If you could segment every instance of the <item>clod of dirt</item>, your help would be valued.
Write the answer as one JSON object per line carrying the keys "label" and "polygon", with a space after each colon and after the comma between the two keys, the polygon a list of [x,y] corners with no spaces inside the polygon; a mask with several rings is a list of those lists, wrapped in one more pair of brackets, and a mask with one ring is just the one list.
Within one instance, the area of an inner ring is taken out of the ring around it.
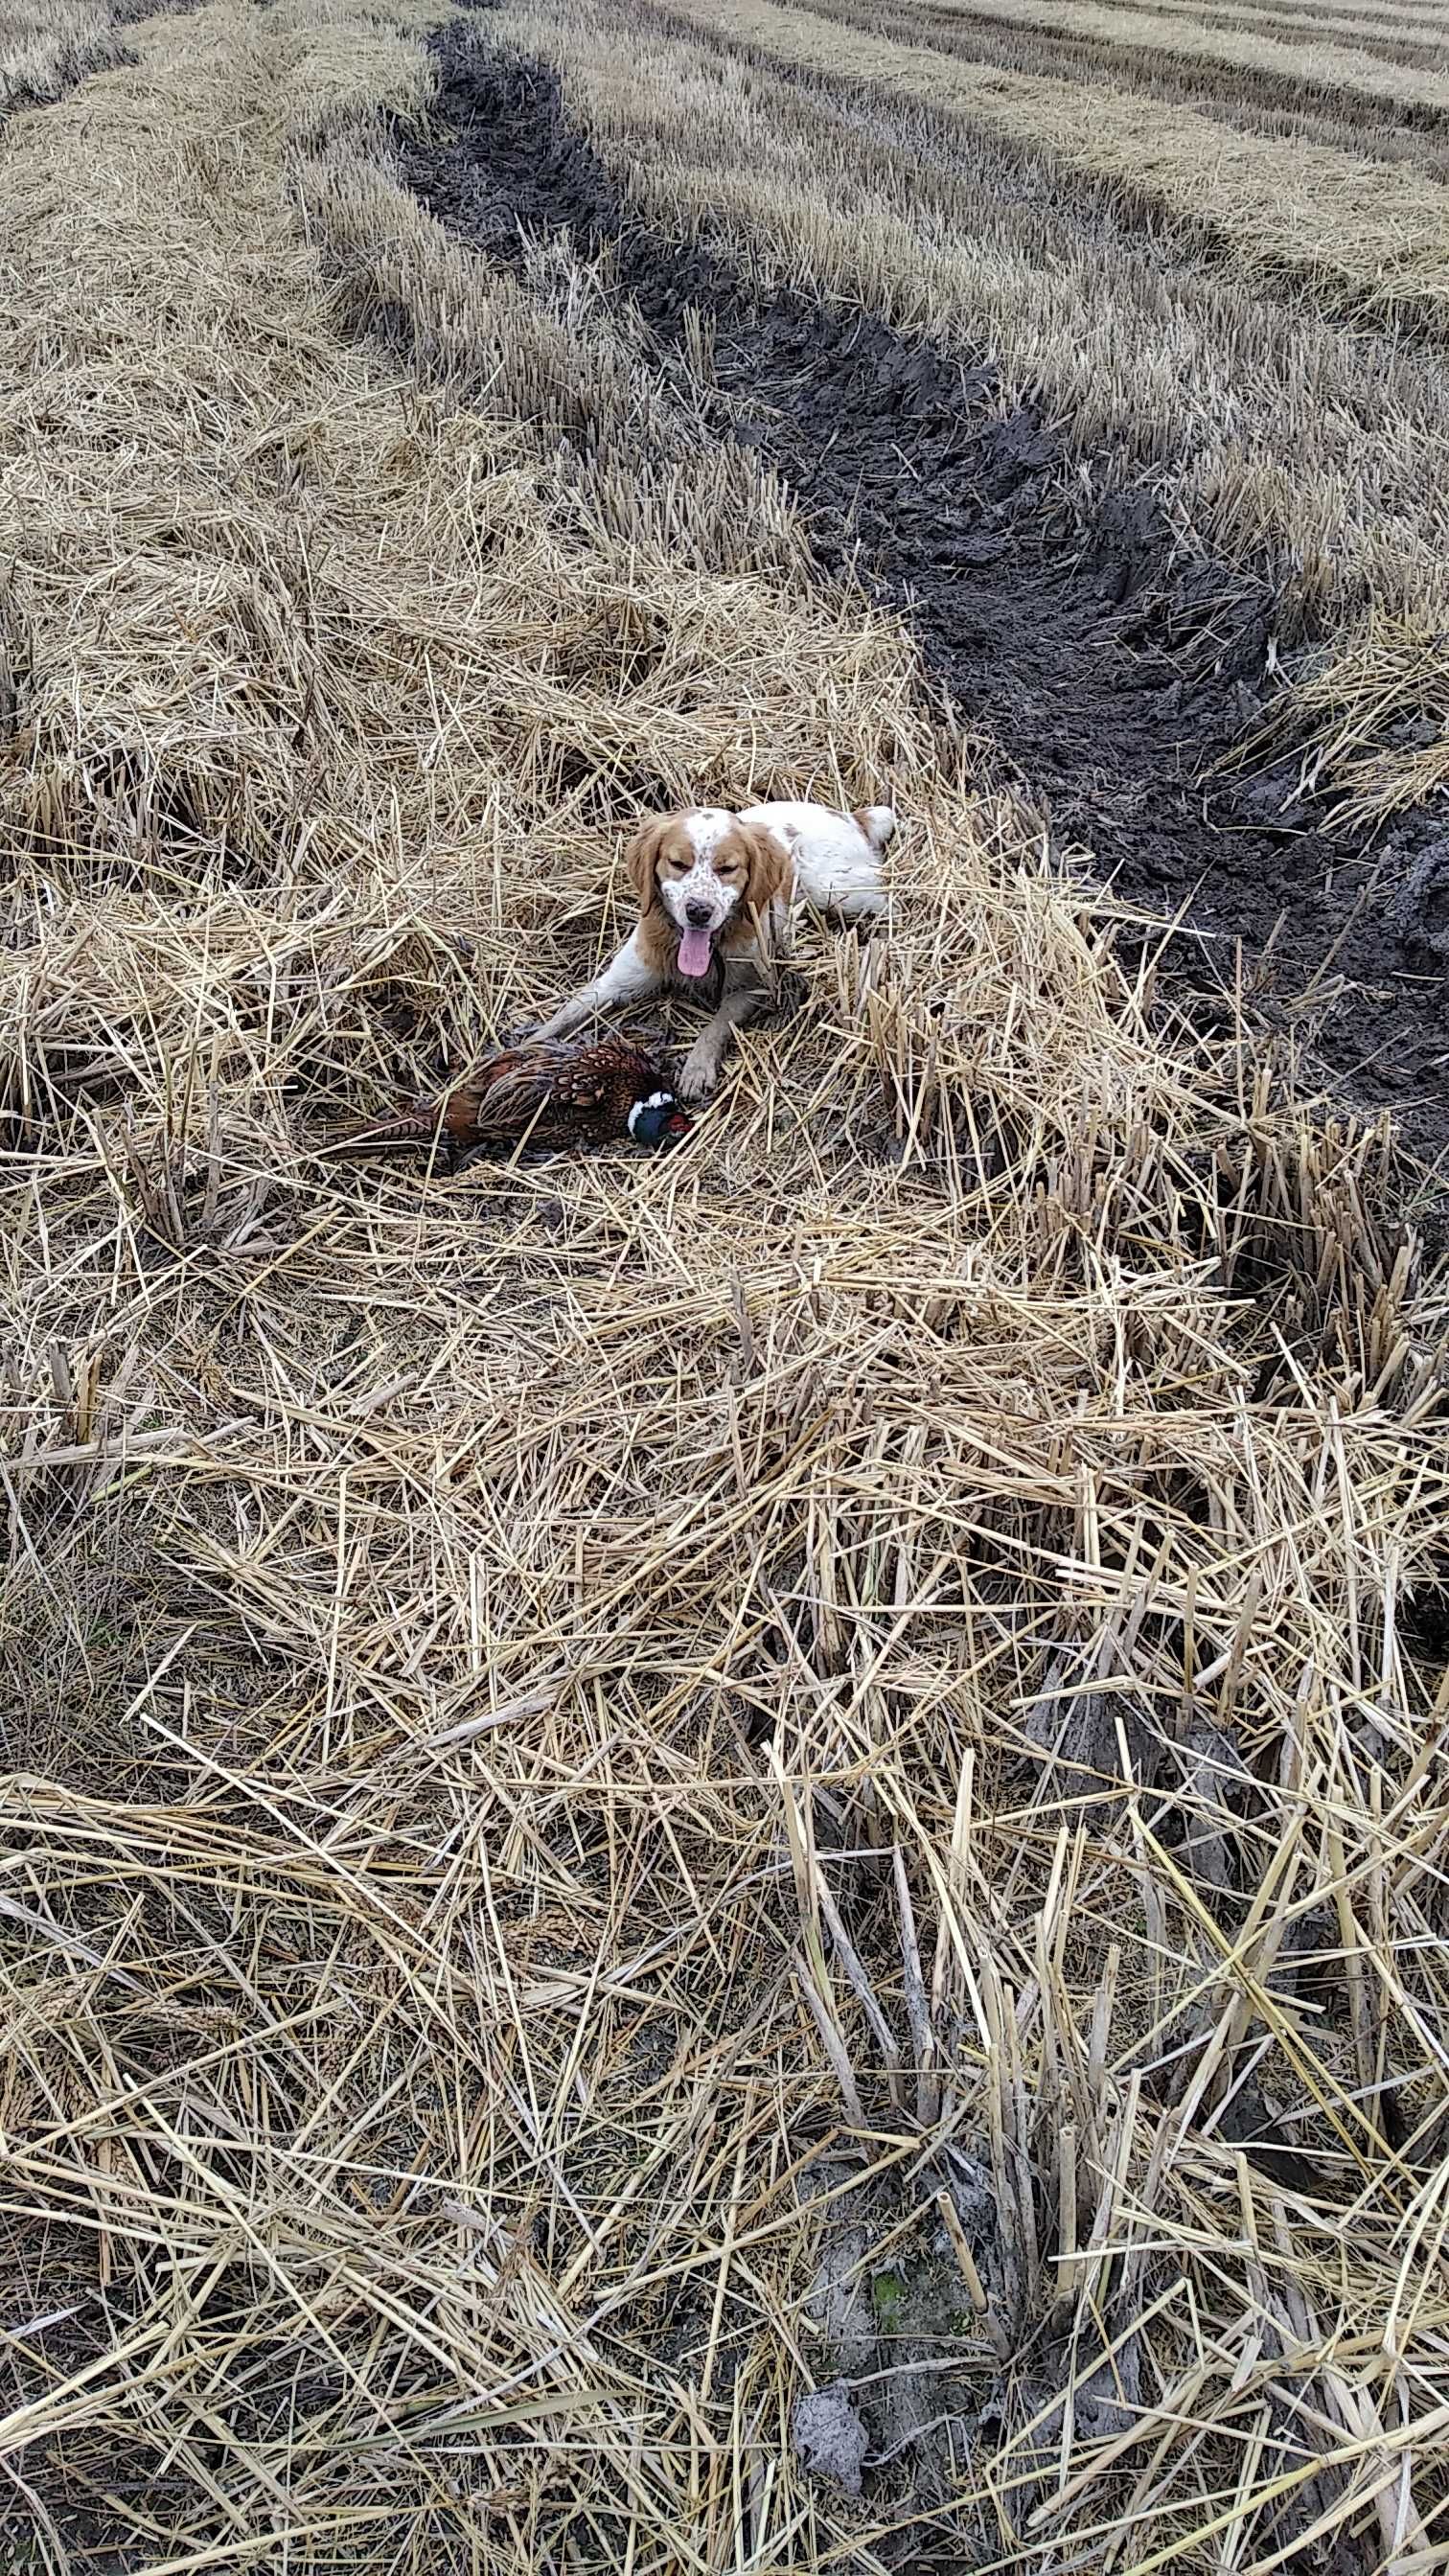
{"label": "clod of dirt", "polygon": [[[1024,2282],[985,2162],[953,2144],[941,2175],[1003,2341],[994,2348],[968,2297],[955,2248],[945,2224],[928,2216],[902,2240],[900,2200],[889,2187],[861,2208],[859,2194],[851,2194],[851,2216],[828,2215],[805,2311],[825,2364],[840,2376],[831,2389],[864,2390],[861,2412],[870,2439],[865,2464],[921,2503],[938,2504],[955,2490],[961,2467],[988,2429],[1005,2422],[1010,2400],[999,2357],[1006,2333],[1021,2331],[1025,2319]],[[852,2169],[823,2158],[802,2172],[798,2187],[803,2201],[837,2192]]]}
{"label": "clod of dirt", "polygon": [[[402,139],[402,173],[431,210],[494,260],[522,267],[525,232],[561,229],[588,260],[608,249],[613,288],[671,349],[682,347],[692,312],[711,321],[719,435],[748,444],[772,464],[802,504],[823,571],[852,570],[913,625],[930,668],[1063,835],[1086,846],[1125,896],[1168,913],[1188,902],[1190,923],[1205,934],[1204,990],[1232,982],[1235,942],[1268,956],[1259,1002],[1268,1012],[1305,994],[1334,943],[1334,970],[1305,1026],[1342,1086],[1367,1104],[1392,1106],[1421,1152],[1449,1144],[1440,1001],[1385,927],[1382,902],[1362,902],[1354,851],[1316,826],[1289,776],[1264,786],[1213,771],[1259,708],[1275,602],[1265,585],[1238,568],[1181,549],[1149,493],[1100,490],[1085,512],[1065,506],[1069,466],[1056,436],[1029,403],[1001,417],[993,370],[905,340],[885,324],[785,288],[755,292],[718,248],[672,242],[632,220],[605,166],[567,120],[556,74],[454,21],[433,38],[449,140]],[[1415,817],[1402,828],[1399,864],[1413,875],[1429,824]]]}
{"label": "clod of dirt", "polygon": [[862,2489],[862,2470],[870,2447],[869,2436],[842,2383],[800,2396],[792,2409],[791,2430],[794,2449],[809,2473],[831,2478],[850,2499],[859,2499]]}
{"label": "clod of dirt", "polygon": [[[853,2224],[836,2227],[827,2234],[805,2309],[837,2368],[854,2376],[869,2370],[875,2344],[874,2324],[863,2276],[871,2240],[864,2225]],[[808,2184],[801,2196],[813,2196],[814,2184]]]}
{"label": "clod of dirt", "polygon": [[1236,1746],[1221,1728],[1199,1716],[1186,1729],[1180,1751],[1181,1770],[1180,1799],[1185,1812],[1183,1855],[1199,1886],[1222,1898],[1238,1885],[1234,1859],[1234,1817],[1227,1793],[1229,1784],[1242,1784],[1247,1774]]}
{"label": "clod of dirt", "polygon": [[[1140,2408],[1142,2360],[1141,2337],[1133,2335],[1118,2347],[1110,2359],[1076,2385],[1070,2404],[1074,2444],[1106,2442],[1126,2432]],[[1077,2365],[1070,2335],[1049,2337],[1044,2350],[1042,2370],[1032,2373],[1017,2390],[1017,2402],[1033,2425],[1030,2447],[1022,2446],[1024,2459],[1034,2454],[1045,2466],[1059,2457],[1067,2404],[1059,2392],[1072,2385]]]}
{"label": "clod of dirt", "polygon": [[1139,1709],[1123,1694],[1089,1686],[1078,1654],[1065,1649],[1054,1656],[1046,1671],[1041,1691],[1025,1713],[1023,1732],[1028,1742],[1044,1757],[1044,1775],[1054,1792],[1075,1802],[1088,1801],[1081,1809],[1084,1822],[1097,1825],[1109,1819],[1124,1775],[1136,1782],[1150,1776],[1150,1739]]}
{"label": "clod of dirt", "polygon": [[1422,967],[1449,969],[1449,832],[1420,852],[1386,906],[1386,921],[1410,960]]}

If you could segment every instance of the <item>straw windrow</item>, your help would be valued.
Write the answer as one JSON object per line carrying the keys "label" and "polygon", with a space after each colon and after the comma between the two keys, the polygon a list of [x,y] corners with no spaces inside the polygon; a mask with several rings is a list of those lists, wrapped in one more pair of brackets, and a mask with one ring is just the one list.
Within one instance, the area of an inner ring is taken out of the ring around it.
{"label": "straw windrow", "polygon": [[[1117,951],[1111,907],[1048,867],[1030,814],[976,799],[898,627],[819,590],[781,489],[709,442],[697,406],[559,252],[518,285],[466,257],[392,181],[385,122],[428,110],[416,16],[379,0],[225,1],[130,31],[138,58],[10,127],[2,180],[13,269],[0,459],[13,544],[3,799],[5,1736],[3,2305],[9,2545],[45,2569],[737,2568],[1218,2563],[1267,2570],[1314,2533],[1409,2576],[1442,2542],[1443,1691],[1431,1647],[1445,1501],[1440,1308],[1396,1222],[1390,1140],[1312,1116],[1233,1010],[1204,1038]],[[436,1179],[317,1155],[330,1124],[436,1082],[580,975],[618,925],[617,847],[638,807],[687,795],[891,789],[904,816],[888,943],[803,935],[800,1011],[746,1040],[721,1107],[667,1160],[606,1155]],[[831,2479],[806,2434],[831,2419],[864,2433],[863,2486]]]}
{"label": "straw windrow", "polygon": [[124,58],[125,46],[117,22],[134,13],[112,6],[112,0],[8,0],[0,14],[0,117],[33,104],[53,100],[90,71]]}

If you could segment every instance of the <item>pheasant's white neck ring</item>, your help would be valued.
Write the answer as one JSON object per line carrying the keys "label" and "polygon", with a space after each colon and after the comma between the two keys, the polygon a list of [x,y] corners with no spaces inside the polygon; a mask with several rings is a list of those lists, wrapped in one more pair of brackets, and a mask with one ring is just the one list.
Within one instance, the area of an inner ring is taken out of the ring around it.
{"label": "pheasant's white neck ring", "polygon": [[639,1120],[644,1114],[667,1108],[674,1108],[674,1094],[661,1089],[646,1098],[635,1102],[628,1111],[627,1124],[630,1139],[637,1139]]}

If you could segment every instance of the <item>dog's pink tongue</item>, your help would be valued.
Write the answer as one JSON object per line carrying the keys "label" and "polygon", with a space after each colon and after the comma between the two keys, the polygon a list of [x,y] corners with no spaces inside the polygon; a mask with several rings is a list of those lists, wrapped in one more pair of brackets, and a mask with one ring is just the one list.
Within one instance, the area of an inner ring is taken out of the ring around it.
{"label": "dog's pink tongue", "polygon": [[708,931],[687,926],[681,933],[678,954],[679,969],[684,976],[701,977],[708,973],[711,961],[711,945]]}

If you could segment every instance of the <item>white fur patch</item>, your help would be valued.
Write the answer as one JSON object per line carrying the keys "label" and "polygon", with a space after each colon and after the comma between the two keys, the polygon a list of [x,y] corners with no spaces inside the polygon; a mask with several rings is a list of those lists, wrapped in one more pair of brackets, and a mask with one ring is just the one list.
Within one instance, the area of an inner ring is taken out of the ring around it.
{"label": "white fur patch", "polygon": [[879,855],[895,826],[889,808],[866,808],[871,826],[869,833],[849,814],[806,802],[778,802],[743,809],[741,820],[769,829],[791,854],[799,896],[816,908],[848,920],[872,917],[885,908]]}
{"label": "white fur patch", "polygon": [[697,860],[705,862],[712,861],[722,841],[726,838],[736,818],[725,809],[698,809],[683,817],[683,826]]}
{"label": "white fur patch", "polygon": [[[694,853],[694,864],[684,877],[660,880],[660,893],[666,910],[678,928],[698,927],[704,935],[712,938],[726,922],[739,900],[739,889],[726,885],[716,873],[715,862],[720,848],[734,826],[736,818],[722,809],[699,809],[681,818],[684,831]],[[707,907],[707,917],[691,926],[689,906]]]}

